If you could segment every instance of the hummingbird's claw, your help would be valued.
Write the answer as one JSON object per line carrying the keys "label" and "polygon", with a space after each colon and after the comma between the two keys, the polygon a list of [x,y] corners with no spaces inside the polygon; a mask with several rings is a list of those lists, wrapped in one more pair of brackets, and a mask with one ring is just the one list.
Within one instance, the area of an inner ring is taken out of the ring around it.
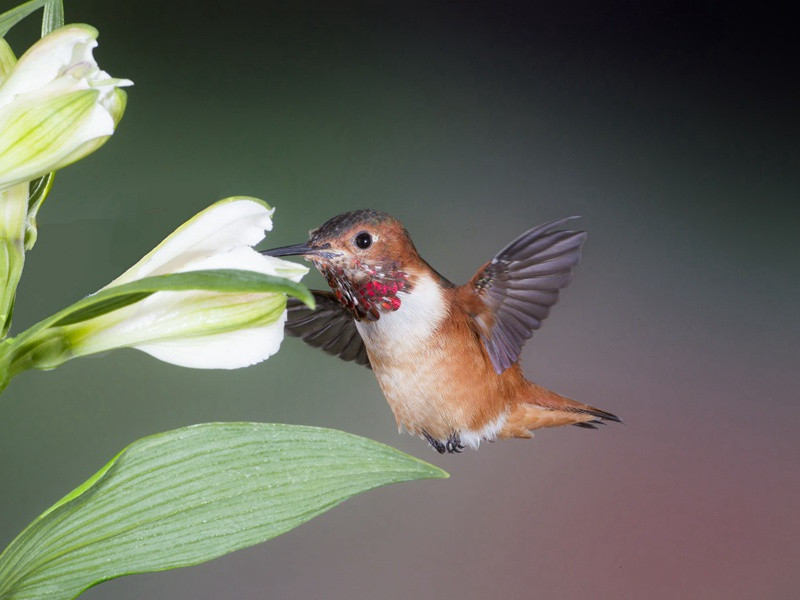
{"label": "hummingbird's claw", "polygon": [[449,450],[447,446],[439,440],[430,435],[426,430],[422,430],[422,435],[426,440],[438,453],[443,454]]}
{"label": "hummingbird's claw", "polygon": [[452,433],[445,443],[431,435],[425,430],[422,430],[422,435],[431,446],[440,454],[449,453],[461,453],[465,447],[460,438],[459,433]]}
{"label": "hummingbird's claw", "polygon": [[460,437],[458,433],[453,433],[448,439],[446,445],[446,449],[448,453],[460,453],[464,450],[465,446],[461,443]]}

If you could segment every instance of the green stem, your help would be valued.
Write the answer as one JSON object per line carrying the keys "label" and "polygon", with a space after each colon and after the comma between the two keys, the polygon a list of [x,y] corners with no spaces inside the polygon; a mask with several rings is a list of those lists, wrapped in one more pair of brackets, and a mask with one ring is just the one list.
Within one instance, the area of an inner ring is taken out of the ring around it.
{"label": "green stem", "polygon": [[24,241],[27,218],[29,193],[29,185],[25,182],[0,191],[0,338],[5,337],[9,329],[18,284],[23,270],[25,253]]}
{"label": "green stem", "polygon": [[0,342],[0,393],[4,390],[11,378],[26,370],[34,368],[42,368],[42,364],[47,364],[47,368],[53,368],[65,362],[71,358],[68,341],[60,329],[55,329],[33,338],[29,336],[14,338],[9,338]]}
{"label": "green stem", "polygon": [[3,239],[0,251],[0,284],[2,288],[2,297],[0,297],[0,339],[4,338],[7,334],[11,324],[17,286],[21,277],[24,261],[24,254],[17,245],[9,240]]}

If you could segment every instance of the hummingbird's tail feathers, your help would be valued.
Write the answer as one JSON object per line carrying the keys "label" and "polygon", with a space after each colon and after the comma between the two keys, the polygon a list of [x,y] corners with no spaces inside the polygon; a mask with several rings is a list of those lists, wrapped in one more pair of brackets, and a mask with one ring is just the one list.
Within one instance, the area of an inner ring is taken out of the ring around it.
{"label": "hummingbird's tail feathers", "polygon": [[583,413],[593,416],[597,418],[589,422],[592,423],[606,424],[605,421],[611,421],[620,423],[624,422],[620,418],[612,413],[595,408],[588,405],[577,403],[581,407],[576,410]]}
{"label": "hummingbird's tail feathers", "polygon": [[574,423],[575,426],[588,429],[598,429],[597,425],[603,425],[607,424],[603,421],[598,419],[596,419],[589,422]]}
{"label": "hummingbird's tail feathers", "polygon": [[532,437],[532,431],[536,429],[572,425],[588,429],[597,429],[597,425],[604,425],[607,421],[622,422],[620,418],[609,412],[573,400],[555,393],[540,386],[529,382],[530,386],[524,399],[511,409],[509,413],[503,429],[500,433],[500,437]]}
{"label": "hummingbird's tail feathers", "polygon": [[590,429],[598,429],[597,425],[606,425],[608,421],[623,423],[621,419],[614,415],[610,413],[605,413],[605,411],[598,411],[606,414],[607,415],[600,418],[596,418],[590,421],[575,423],[573,425],[583,428]]}

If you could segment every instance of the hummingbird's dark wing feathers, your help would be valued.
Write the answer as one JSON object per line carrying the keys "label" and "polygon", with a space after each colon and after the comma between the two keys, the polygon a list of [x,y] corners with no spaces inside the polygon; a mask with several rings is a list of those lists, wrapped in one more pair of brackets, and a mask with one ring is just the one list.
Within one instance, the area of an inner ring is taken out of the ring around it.
{"label": "hummingbird's dark wing feathers", "polygon": [[316,303],[316,309],[312,310],[295,298],[289,297],[287,304],[288,315],[285,330],[288,334],[300,338],[311,346],[322,349],[327,353],[338,357],[346,361],[353,361],[371,369],[364,343],[355,325],[355,321],[330,292],[312,290]]}
{"label": "hummingbird's dark wing feathers", "polygon": [[483,341],[496,372],[501,373],[517,361],[524,343],[540,325],[558,299],[559,290],[567,286],[571,280],[572,269],[580,260],[581,248],[586,238],[586,232],[568,230],[552,231],[575,217],[569,217],[543,224],[524,233],[504,248],[473,277],[470,284],[489,310],[492,318],[484,321],[479,314],[476,319],[482,332]]}

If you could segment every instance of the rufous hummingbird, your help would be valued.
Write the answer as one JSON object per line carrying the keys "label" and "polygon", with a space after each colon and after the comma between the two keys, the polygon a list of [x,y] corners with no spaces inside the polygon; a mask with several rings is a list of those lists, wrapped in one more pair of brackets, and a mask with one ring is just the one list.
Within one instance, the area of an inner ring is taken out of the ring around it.
{"label": "rufous hummingbird", "polygon": [[272,256],[304,255],[324,275],[333,292],[313,291],[317,306],[313,311],[297,300],[289,299],[286,332],[333,355],[372,368],[400,428],[425,439],[439,452],[459,452],[467,445],[477,448],[481,441],[515,437],[530,438],[534,429],[570,425],[592,428],[606,420],[621,421],[615,415],[559,395],[525,379],[518,361],[523,346],[557,302],[560,290],[569,284],[573,268],[579,261],[586,232],[557,229],[575,217],[548,222],[522,234],[481,267],[468,283],[458,286],[443,277],[420,256],[402,223],[384,212],[362,209],[338,215],[310,232],[307,243],[263,251]]}

